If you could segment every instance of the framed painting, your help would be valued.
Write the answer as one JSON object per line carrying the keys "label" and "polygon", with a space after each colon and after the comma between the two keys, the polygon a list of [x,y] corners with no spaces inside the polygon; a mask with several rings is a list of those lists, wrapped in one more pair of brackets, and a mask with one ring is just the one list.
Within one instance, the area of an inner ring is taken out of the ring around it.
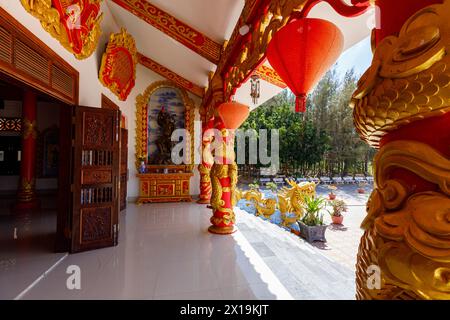
{"label": "framed painting", "polygon": [[170,155],[175,143],[171,141],[171,135],[177,129],[185,129],[188,134],[184,140],[186,153],[183,155],[185,164],[189,164],[192,170],[193,166],[194,146],[193,128],[194,124],[194,104],[185,91],[170,81],[161,81],[154,83],[147,88],[144,93],[138,96],[136,104],[137,108],[136,145],[136,164],[138,169],[142,160],[149,165],[175,165],[171,160]]}

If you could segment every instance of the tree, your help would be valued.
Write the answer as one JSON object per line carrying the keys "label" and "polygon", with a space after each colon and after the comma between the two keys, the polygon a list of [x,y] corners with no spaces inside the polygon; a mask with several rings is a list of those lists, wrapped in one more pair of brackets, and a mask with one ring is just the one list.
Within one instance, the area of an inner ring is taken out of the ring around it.
{"label": "tree", "polygon": [[352,110],[349,106],[351,96],[356,88],[357,78],[353,70],[347,72],[342,81],[338,79],[335,68],[327,73],[308,97],[307,102],[307,111],[303,114],[294,112],[295,97],[289,90],[285,90],[281,93],[252,111],[247,121],[243,124],[242,129],[255,129],[258,133],[259,129],[278,129],[280,138],[279,144],[281,166],[285,174],[309,175],[313,176],[322,175],[345,175],[362,173],[366,174],[371,166],[369,162],[375,151],[361,141],[354,128]]}

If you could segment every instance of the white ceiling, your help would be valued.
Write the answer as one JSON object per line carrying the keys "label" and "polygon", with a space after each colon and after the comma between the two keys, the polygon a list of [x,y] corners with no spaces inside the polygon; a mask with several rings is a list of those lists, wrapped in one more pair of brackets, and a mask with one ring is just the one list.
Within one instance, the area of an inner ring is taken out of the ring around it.
{"label": "white ceiling", "polygon": [[[108,5],[115,20],[118,25],[127,29],[130,34],[135,38],[138,51],[193,83],[204,87],[208,86],[208,73],[217,69],[214,64],[165,34],[116,4],[112,1],[107,1]],[[246,1],[244,0],[151,0],[149,2],[172,15],[183,22],[196,29],[220,44],[223,44],[224,40],[230,37]]]}
{"label": "white ceiling", "polygon": [[245,4],[245,0],[150,0],[149,2],[180,20],[195,29],[201,32],[216,42],[221,44],[230,37],[236,23]]}

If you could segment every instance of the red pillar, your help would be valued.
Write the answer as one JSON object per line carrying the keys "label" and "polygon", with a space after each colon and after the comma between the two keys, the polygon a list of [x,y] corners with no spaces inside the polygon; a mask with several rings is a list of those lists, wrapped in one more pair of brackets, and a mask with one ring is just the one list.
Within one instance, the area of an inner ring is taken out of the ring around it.
{"label": "red pillar", "polygon": [[21,164],[19,187],[17,198],[17,201],[14,208],[15,211],[34,210],[39,208],[39,201],[36,197],[35,188],[35,177],[36,155],[37,121],[36,123],[37,105],[37,100],[36,93],[30,90],[25,90],[24,94],[22,110],[22,141]]}
{"label": "red pillar", "polygon": [[376,0],[377,12],[376,10],[377,19],[380,23],[380,29],[377,30],[376,42],[378,43],[386,37],[392,35],[397,35],[406,21],[414,14],[423,8],[434,4],[443,3],[443,0]]}

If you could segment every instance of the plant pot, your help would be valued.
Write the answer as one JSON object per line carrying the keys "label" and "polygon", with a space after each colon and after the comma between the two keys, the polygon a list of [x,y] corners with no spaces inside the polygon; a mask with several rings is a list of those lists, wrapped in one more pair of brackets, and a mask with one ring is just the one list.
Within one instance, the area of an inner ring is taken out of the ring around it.
{"label": "plant pot", "polygon": [[332,193],[331,193],[327,196],[329,196],[329,200],[335,200],[336,198],[336,194]]}
{"label": "plant pot", "polygon": [[365,189],[361,188],[360,188],[357,190],[359,194],[364,194],[365,193]]}
{"label": "plant pot", "polygon": [[304,222],[298,221],[298,223],[300,230],[300,236],[310,243],[316,241],[326,242],[325,234],[326,228],[327,230],[327,225],[312,226],[308,226],[303,223]]}
{"label": "plant pot", "polygon": [[334,216],[333,214],[332,219],[333,224],[342,224],[343,222],[344,217],[343,215],[339,216]]}

